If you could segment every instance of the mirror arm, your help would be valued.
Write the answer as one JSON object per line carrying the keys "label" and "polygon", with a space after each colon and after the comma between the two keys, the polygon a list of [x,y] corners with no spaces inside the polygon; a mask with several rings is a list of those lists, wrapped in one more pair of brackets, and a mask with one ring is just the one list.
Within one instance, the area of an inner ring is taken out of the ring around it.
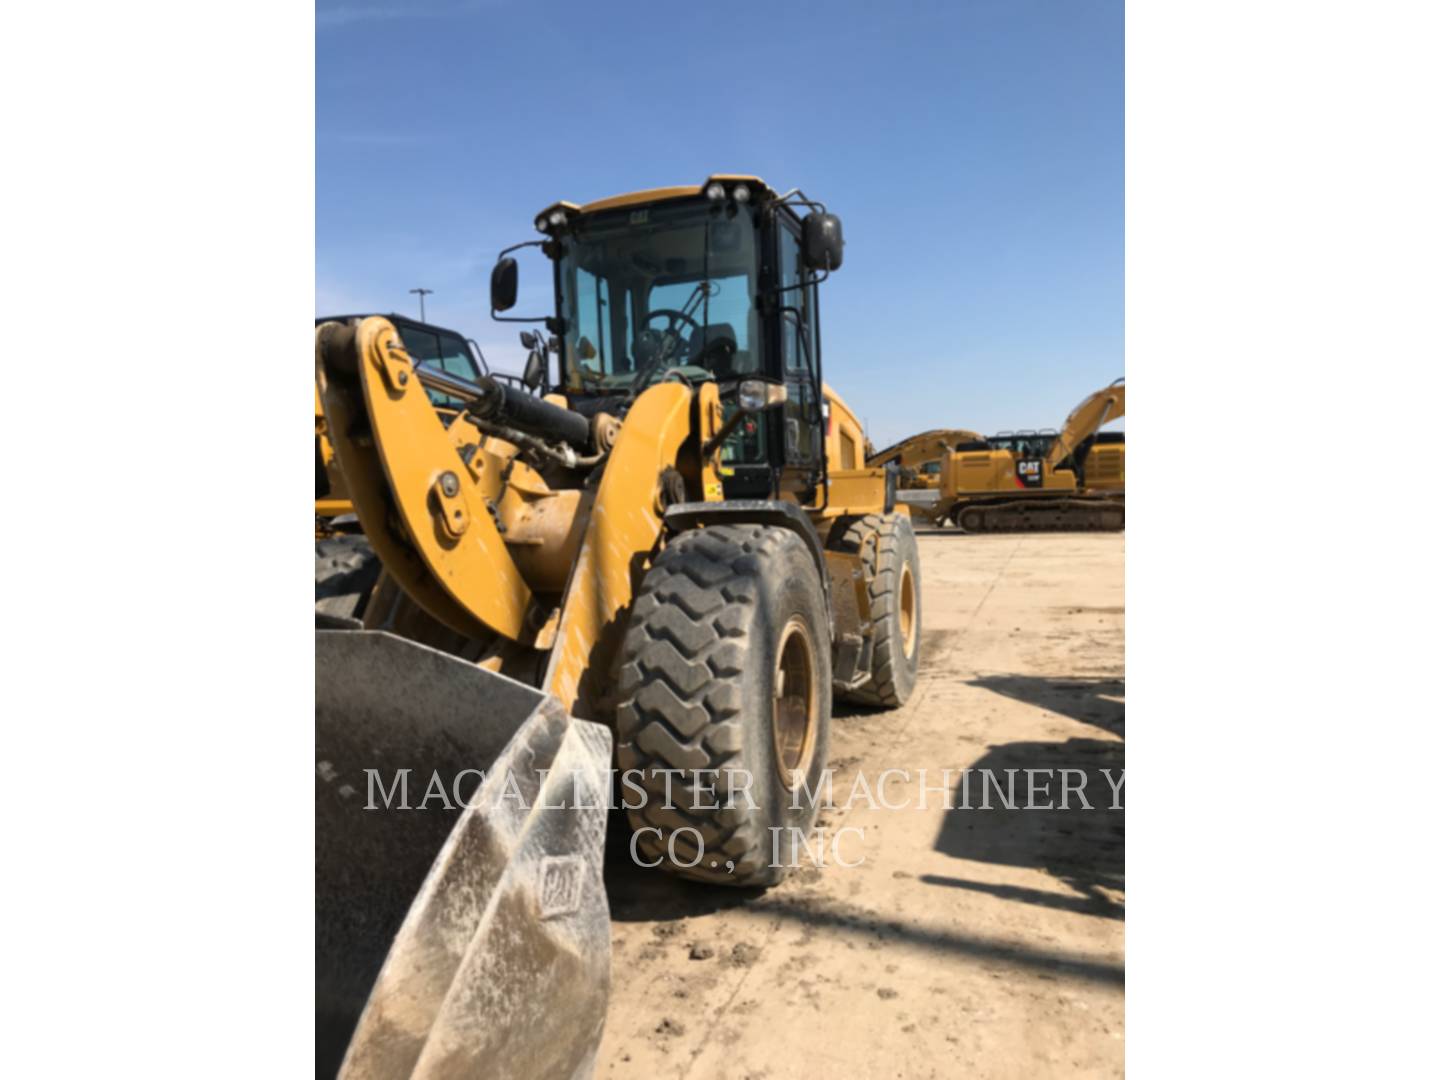
{"label": "mirror arm", "polygon": [[497,256],[497,262],[513,252],[523,248],[535,246],[544,247],[549,241],[537,240],[535,241],[527,241],[515,244],[502,250]]}
{"label": "mirror arm", "polygon": [[[549,322],[551,316],[546,315],[530,317],[500,316],[492,304],[490,314],[493,321],[501,322],[526,323]],[[545,248],[550,242],[546,240],[522,242],[503,249],[497,256],[497,264],[508,255],[523,248],[535,246]]]}
{"label": "mirror arm", "polygon": [[763,295],[767,298],[772,298],[791,291],[813,285],[817,285],[828,279],[830,273],[828,269],[818,276],[802,276],[801,280],[795,284],[784,286],[772,286],[765,290]]}

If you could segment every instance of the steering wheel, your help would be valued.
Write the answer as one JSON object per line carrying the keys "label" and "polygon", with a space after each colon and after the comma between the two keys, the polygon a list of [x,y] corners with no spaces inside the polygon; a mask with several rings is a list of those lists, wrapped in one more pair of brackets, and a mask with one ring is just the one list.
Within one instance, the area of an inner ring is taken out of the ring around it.
{"label": "steering wheel", "polygon": [[672,366],[678,349],[666,349],[667,342],[678,343],[682,340],[677,330],[681,323],[688,324],[695,333],[703,333],[701,325],[684,311],[667,308],[658,308],[649,312],[640,322],[647,324],[658,317],[666,317],[667,324],[663,332],[658,332],[647,327],[637,333],[634,345],[634,352],[639,364],[636,376],[631,385],[632,397],[645,387],[661,365]]}
{"label": "steering wheel", "polygon": [[647,323],[660,316],[666,317],[667,322],[665,333],[674,333],[681,322],[688,324],[694,331],[698,332],[702,329],[699,323],[689,315],[677,309],[659,308],[651,311],[646,315],[643,321]]}

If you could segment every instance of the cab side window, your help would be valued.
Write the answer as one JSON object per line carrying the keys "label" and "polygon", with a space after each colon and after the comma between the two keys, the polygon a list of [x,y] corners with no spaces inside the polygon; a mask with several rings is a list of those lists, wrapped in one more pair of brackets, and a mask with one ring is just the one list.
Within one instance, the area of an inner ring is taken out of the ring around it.
{"label": "cab side window", "polygon": [[777,283],[781,290],[776,299],[780,309],[780,350],[783,374],[789,395],[783,409],[785,429],[785,459],[787,464],[813,467],[818,464],[822,452],[818,402],[818,388],[814,367],[817,344],[815,336],[816,317],[814,284],[799,287],[804,275],[798,232],[782,219],[775,231],[778,239]]}

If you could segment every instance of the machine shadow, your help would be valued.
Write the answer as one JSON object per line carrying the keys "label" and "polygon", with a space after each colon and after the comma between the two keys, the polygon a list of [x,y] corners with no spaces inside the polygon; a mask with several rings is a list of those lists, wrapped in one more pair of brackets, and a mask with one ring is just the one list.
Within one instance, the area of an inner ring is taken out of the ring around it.
{"label": "machine shadow", "polygon": [[662,922],[678,920],[741,906],[766,893],[764,888],[728,888],[687,881],[657,868],[648,868],[639,864],[632,858],[630,847],[632,832],[623,810],[612,810],[607,821],[604,879],[613,922]]}
{"label": "machine shadow", "polygon": [[[1060,741],[1025,741],[992,746],[956,784],[934,848],[958,859],[1043,870],[1083,895],[1072,898],[1037,890],[926,874],[926,883],[988,893],[1017,901],[1112,918],[1124,918],[1124,787],[1117,793],[1111,784],[1123,784],[1124,741],[1078,737]],[[1055,679],[1008,675],[979,677],[971,683],[1094,726],[1124,739],[1123,679]]]}
{"label": "machine shadow", "polygon": [[1125,694],[1124,678],[1057,678],[1011,674],[982,675],[969,680],[969,684],[1097,727],[1113,735],[1124,738]]}

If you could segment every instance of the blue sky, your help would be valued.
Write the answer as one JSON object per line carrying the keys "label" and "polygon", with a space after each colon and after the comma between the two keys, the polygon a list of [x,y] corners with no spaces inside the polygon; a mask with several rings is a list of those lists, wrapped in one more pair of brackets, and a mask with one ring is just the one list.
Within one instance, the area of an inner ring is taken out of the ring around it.
{"label": "blue sky", "polygon": [[[639,188],[698,182],[712,172],[753,173],[781,190],[799,185],[843,218],[847,262],[821,289],[824,376],[865,420],[878,446],[928,427],[1006,428],[1056,426],[1084,395],[1123,374],[1123,4],[1117,0],[952,0],[944,3],[628,4],[323,0],[317,5],[317,312],[416,309],[408,288],[426,286],[429,318],[474,336],[496,367],[517,371],[523,359],[514,327],[488,318],[488,272],[500,247],[532,238],[535,211],[560,198],[581,202]],[[549,307],[548,281],[522,276],[521,304],[531,311]]]}

